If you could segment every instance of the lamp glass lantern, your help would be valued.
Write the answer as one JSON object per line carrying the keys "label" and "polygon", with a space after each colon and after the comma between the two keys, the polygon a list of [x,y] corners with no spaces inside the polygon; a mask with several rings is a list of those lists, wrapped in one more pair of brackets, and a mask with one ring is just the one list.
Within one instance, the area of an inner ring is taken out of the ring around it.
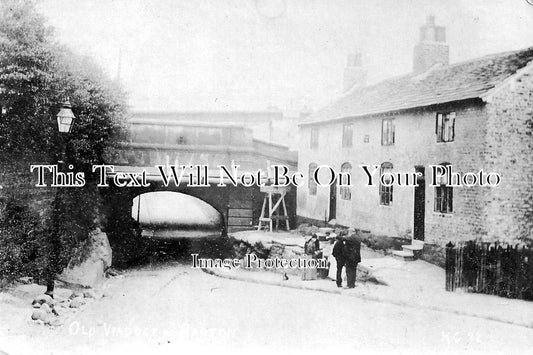
{"label": "lamp glass lantern", "polygon": [[72,127],[72,124],[75,118],[74,114],[73,114],[69,100],[67,99],[63,104],[58,114],[57,115],[57,119],[59,132],[64,133],[69,133]]}

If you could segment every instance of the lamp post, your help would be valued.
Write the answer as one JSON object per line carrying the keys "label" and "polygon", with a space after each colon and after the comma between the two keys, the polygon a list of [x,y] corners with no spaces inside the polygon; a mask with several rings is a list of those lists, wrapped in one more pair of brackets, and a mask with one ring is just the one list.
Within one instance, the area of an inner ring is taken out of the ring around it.
{"label": "lamp post", "polygon": [[[53,296],[54,289],[56,268],[59,263],[61,250],[61,242],[59,234],[59,221],[60,217],[59,212],[60,201],[59,200],[58,191],[56,191],[52,212],[52,231],[48,234],[49,238],[49,245],[50,249],[48,257],[48,263],[46,273],[46,286],[47,288],[45,294]],[[57,117],[58,130],[60,135],[61,147],[60,158],[64,161],[65,153],[65,148],[63,136],[70,132],[76,115],[73,114],[71,105],[68,98],[66,99],[56,117]]]}

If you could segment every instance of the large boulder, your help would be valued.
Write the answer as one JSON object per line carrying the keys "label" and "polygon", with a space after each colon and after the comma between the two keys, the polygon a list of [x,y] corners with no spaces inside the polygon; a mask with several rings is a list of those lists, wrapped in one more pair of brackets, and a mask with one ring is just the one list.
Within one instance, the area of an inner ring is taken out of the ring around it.
{"label": "large boulder", "polygon": [[79,263],[71,261],[67,267],[58,278],[59,280],[74,284],[90,287],[95,287],[103,282],[105,278],[105,270],[111,266],[112,258],[112,251],[106,234],[98,228],[91,233],[89,242],[86,247],[90,249],[88,253],[84,253],[87,257]]}

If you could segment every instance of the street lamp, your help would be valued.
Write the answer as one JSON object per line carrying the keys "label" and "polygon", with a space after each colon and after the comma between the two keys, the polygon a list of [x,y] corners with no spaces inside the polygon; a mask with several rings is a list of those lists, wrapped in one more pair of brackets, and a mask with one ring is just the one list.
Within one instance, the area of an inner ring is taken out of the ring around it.
{"label": "street lamp", "polygon": [[[53,294],[55,286],[55,268],[59,262],[61,250],[61,243],[59,235],[59,230],[58,226],[60,217],[58,216],[59,200],[58,192],[56,189],[53,211],[53,231],[49,235],[49,241],[51,249],[50,251],[48,263],[46,286],[47,288],[45,293],[53,298]],[[56,117],[57,117],[58,129],[61,135],[68,134],[71,130],[75,117],[72,111],[72,107],[67,97]],[[64,139],[60,139],[61,151],[61,159],[64,159],[65,153]]]}
{"label": "street lamp", "polygon": [[67,99],[63,104],[57,116],[58,128],[60,133],[69,133],[72,127],[73,119],[74,121],[75,117],[72,111],[71,106],[71,105],[68,98]]}

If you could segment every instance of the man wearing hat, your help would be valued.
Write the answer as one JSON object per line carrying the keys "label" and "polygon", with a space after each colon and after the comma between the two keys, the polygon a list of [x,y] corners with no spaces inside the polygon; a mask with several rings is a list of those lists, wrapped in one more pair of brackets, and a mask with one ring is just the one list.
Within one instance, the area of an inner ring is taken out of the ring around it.
{"label": "man wearing hat", "polygon": [[361,260],[360,251],[361,245],[360,241],[355,236],[351,236],[345,239],[344,254],[348,288],[355,288],[356,274],[357,265]]}
{"label": "man wearing hat", "polygon": [[338,288],[342,287],[342,270],[344,266],[345,262],[344,249],[344,237],[340,234],[337,235],[335,244],[333,247],[332,254],[335,259],[337,271],[335,280]]}

